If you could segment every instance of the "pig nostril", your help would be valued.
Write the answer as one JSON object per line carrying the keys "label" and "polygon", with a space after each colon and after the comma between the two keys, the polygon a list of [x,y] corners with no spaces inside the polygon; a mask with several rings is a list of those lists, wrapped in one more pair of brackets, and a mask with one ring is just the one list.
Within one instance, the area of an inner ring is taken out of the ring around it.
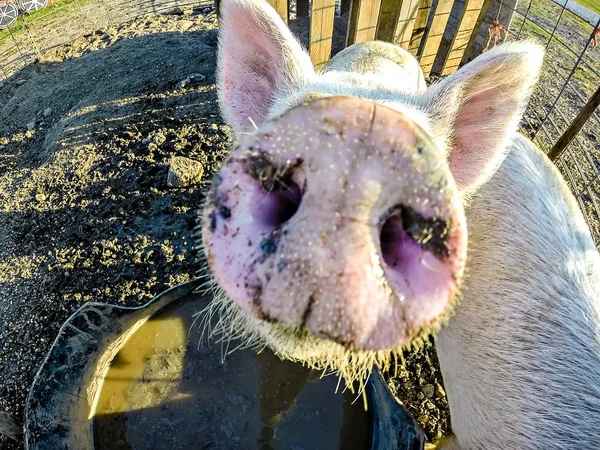
{"label": "pig nostril", "polygon": [[270,228],[275,228],[280,226],[292,218],[299,208],[302,198],[302,193],[300,188],[297,183],[290,179],[285,179],[273,184],[268,191],[263,189],[257,203],[254,213],[254,218]]}
{"label": "pig nostril", "polygon": [[387,218],[382,227],[380,235],[380,241],[382,257],[385,263],[391,267],[396,267],[402,262],[402,249],[407,240],[410,239],[404,230],[403,225],[402,218],[399,212],[397,212]]}
{"label": "pig nostril", "polygon": [[380,245],[382,258],[387,266],[398,271],[402,272],[419,259],[418,255],[424,252],[428,252],[440,261],[444,261],[449,255],[447,238],[450,222],[439,218],[427,218],[408,206],[399,205],[386,214],[380,233]]}

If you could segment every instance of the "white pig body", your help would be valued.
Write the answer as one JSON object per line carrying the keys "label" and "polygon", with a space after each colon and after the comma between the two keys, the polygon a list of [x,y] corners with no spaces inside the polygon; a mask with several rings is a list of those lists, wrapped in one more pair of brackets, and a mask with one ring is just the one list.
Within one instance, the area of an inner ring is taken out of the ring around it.
{"label": "white pig body", "polygon": [[[496,47],[442,81],[427,88],[417,62],[408,53],[389,44],[374,42],[355,45],[336,55],[322,71],[316,74],[307,55],[272,8],[261,0],[226,0],[223,4],[219,52],[219,97],[223,114],[239,139],[297,106],[294,118],[314,110],[304,102],[334,96],[358,97],[393,108],[423,129],[447,162],[467,208],[469,243],[466,277],[456,315],[438,336],[438,352],[451,410],[451,419],[455,436],[443,443],[443,449],[527,449],[600,448],[600,355],[599,256],[576,203],[557,170],[534,145],[515,132],[542,64],[543,50],[532,43],[514,43]],[[321,368],[330,367],[351,379],[365,372],[374,361],[386,361],[386,355],[401,351],[406,342],[393,348],[378,345],[384,340],[372,340],[368,350],[349,332],[346,339],[326,338],[327,317],[317,317],[309,301],[303,316],[311,315],[315,322],[298,321],[301,295],[267,297],[262,288],[252,302],[231,287],[229,297],[221,296],[217,304],[234,323],[224,329],[273,348],[277,354]],[[237,275],[218,259],[236,261],[226,243],[206,250],[216,272],[232,286],[253,270],[242,268]],[[372,311],[358,308],[352,299],[319,297],[319,306],[337,301],[334,316],[360,325]],[[218,233],[217,204],[205,218],[203,234]],[[325,146],[297,147],[303,155],[328,151]],[[252,312],[256,305],[265,310],[265,301],[270,308],[269,321]],[[339,285],[323,283],[317,287],[328,293]],[[319,174],[338,168],[334,165],[319,167]],[[343,250],[354,243],[341,240],[336,244]],[[381,320],[381,330],[398,322]],[[273,272],[267,281],[287,275]],[[373,236],[359,242],[373,245]],[[234,213],[227,208],[223,221]],[[297,242],[294,251],[304,251]]]}
{"label": "white pig body", "polygon": [[438,335],[436,346],[450,407],[453,430],[462,449],[592,449],[600,447],[600,258],[575,199],[555,167],[529,140],[517,135],[510,146],[511,151],[497,172],[473,199],[467,212],[469,231],[469,257],[462,299],[455,316]]}
{"label": "white pig body", "polygon": [[400,47],[389,43],[378,41],[369,41],[355,44],[337,53],[326,65],[323,72],[348,72],[376,77],[383,81],[391,89],[405,89],[416,94],[425,91],[426,85],[422,70],[414,57],[408,52]]}

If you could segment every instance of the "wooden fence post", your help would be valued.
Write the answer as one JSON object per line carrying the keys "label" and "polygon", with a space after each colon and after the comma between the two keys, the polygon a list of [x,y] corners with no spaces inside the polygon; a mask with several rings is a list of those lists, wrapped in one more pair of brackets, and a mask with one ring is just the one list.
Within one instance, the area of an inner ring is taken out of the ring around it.
{"label": "wooden fence post", "polygon": [[420,64],[426,78],[430,73],[437,55],[449,17],[454,1],[455,0],[439,0],[434,11],[434,16],[430,27],[427,33],[420,61]]}
{"label": "wooden fence post", "polygon": [[551,161],[555,161],[579,132],[587,121],[593,114],[600,104],[600,85],[592,95],[586,104],[580,111],[575,119],[571,123],[567,129],[563,134],[556,142],[548,153],[547,155]]}
{"label": "wooden fence post", "polygon": [[288,4],[288,0],[269,0],[269,2],[281,17],[286,24],[288,23],[289,17]]}
{"label": "wooden fence post", "polygon": [[421,0],[415,21],[410,43],[408,49],[413,55],[417,55],[422,39],[426,31],[427,24],[433,0]]}
{"label": "wooden fence post", "polygon": [[313,0],[310,23],[309,46],[309,51],[313,64],[317,70],[323,67],[329,61],[331,54],[333,35],[333,30],[335,10],[335,0]]}
{"label": "wooden fence post", "polygon": [[364,42],[374,40],[376,36],[378,18],[381,4],[381,0],[352,0],[350,19],[348,27],[348,32],[346,42],[346,46],[359,42]]}
{"label": "wooden fence post", "polygon": [[36,54],[36,57],[38,61],[42,59],[42,54],[33,35],[27,22],[24,15],[22,15],[21,18],[30,41]]}
{"label": "wooden fence post", "polygon": [[408,50],[412,35],[419,7],[419,0],[404,0],[401,7],[395,34],[394,37],[394,43],[401,46],[403,49]]}
{"label": "wooden fence post", "polygon": [[460,65],[473,32],[480,14],[481,9],[485,0],[467,0],[460,20],[456,31],[454,35],[450,49],[446,57],[441,74],[446,75],[450,74],[456,71]]}
{"label": "wooden fence post", "polygon": [[412,35],[420,0],[382,0],[378,21],[376,39],[395,43],[405,49],[408,49]]}
{"label": "wooden fence post", "polygon": [[479,16],[475,25],[469,41],[467,45],[461,61],[461,65],[467,63],[471,52],[476,41],[481,27],[483,23],[484,23],[493,0],[484,0]]}
{"label": "wooden fence post", "polygon": [[379,15],[376,35],[376,39],[388,42],[393,42],[395,35],[401,8],[404,0],[382,0]]}

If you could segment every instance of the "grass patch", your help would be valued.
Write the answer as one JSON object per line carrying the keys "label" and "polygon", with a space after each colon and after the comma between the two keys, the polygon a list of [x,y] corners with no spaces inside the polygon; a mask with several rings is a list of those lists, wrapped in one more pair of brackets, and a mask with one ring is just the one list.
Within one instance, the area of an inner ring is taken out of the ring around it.
{"label": "grass patch", "polygon": [[47,6],[30,14],[25,14],[21,16],[9,27],[11,29],[0,30],[0,42],[12,32],[15,36],[24,31],[25,29],[23,18],[24,17],[26,22],[29,23],[39,20],[48,20],[53,14],[60,14],[61,9],[80,0],[50,0]]}
{"label": "grass patch", "polygon": [[584,6],[592,11],[596,12],[596,13],[600,14],[600,0],[576,0],[576,2],[583,6]]}
{"label": "grass patch", "polygon": [[531,20],[527,20],[523,27],[523,20],[521,16],[515,15],[513,21],[512,30],[521,30],[521,39],[536,38],[540,44],[545,44],[549,37],[550,32]]}

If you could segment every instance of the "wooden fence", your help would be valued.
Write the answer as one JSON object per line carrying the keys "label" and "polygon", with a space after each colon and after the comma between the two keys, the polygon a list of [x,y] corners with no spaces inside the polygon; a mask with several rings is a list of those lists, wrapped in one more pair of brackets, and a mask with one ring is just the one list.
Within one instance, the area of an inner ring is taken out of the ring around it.
{"label": "wooden fence", "polygon": [[[418,58],[426,77],[431,74],[435,59],[441,56],[445,58],[440,73],[446,75],[456,71],[461,63],[468,57],[470,48],[490,5],[490,0],[467,0],[461,13],[456,31],[448,49],[442,46],[444,34],[455,0],[342,0],[340,7],[341,14],[349,10],[349,17],[345,45],[377,39],[394,43],[409,51]],[[308,0],[298,0],[296,4],[297,16],[310,16],[309,52],[316,68],[322,68],[331,57],[336,7],[336,0],[312,0],[310,6]],[[287,24],[289,17],[290,8],[287,0],[268,0]],[[446,53],[440,56],[441,51]]]}
{"label": "wooden fence", "polygon": [[[309,17],[310,24],[308,46],[312,61],[318,69],[324,66],[331,57],[334,32],[334,22],[344,15],[343,24],[347,23],[344,46],[376,39],[395,43],[408,50],[420,60],[425,76],[429,75],[435,65],[436,73],[447,74],[456,71],[459,65],[466,60],[492,0],[268,0],[287,24],[289,17]],[[50,0],[48,7],[36,12],[34,16],[22,15],[20,20],[4,30],[0,30],[0,80],[7,78],[24,66],[39,59],[47,49],[70,41],[87,32],[142,15],[167,13],[179,8],[214,5],[218,12],[220,0]],[[81,15],[75,27],[61,25],[66,16]]]}

